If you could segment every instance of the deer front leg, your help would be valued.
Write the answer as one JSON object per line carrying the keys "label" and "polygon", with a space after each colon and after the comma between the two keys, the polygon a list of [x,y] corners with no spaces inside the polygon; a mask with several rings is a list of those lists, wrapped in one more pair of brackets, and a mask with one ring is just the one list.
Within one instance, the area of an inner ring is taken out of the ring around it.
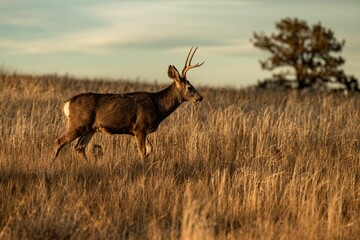
{"label": "deer front leg", "polygon": [[146,146],[146,135],[145,133],[140,131],[141,132],[135,132],[135,137],[137,144],[139,152],[140,155],[143,160],[147,158],[149,154],[147,151]]}

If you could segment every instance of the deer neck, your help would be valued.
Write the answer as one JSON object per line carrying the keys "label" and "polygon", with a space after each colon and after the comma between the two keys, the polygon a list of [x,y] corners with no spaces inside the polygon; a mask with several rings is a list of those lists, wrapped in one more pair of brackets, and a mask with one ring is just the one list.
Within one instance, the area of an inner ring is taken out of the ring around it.
{"label": "deer neck", "polygon": [[175,84],[177,83],[173,82],[170,86],[159,92],[155,93],[154,101],[158,107],[159,116],[161,121],[171,114],[183,101],[183,100]]}

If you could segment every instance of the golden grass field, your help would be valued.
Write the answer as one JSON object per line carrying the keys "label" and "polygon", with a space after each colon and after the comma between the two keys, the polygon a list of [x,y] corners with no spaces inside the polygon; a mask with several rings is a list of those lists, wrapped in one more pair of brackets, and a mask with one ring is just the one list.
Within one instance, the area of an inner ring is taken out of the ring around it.
{"label": "golden grass field", "polygon": [[[155,149],[147,160],[140,161],[135,141],[132,136],[95,134],[87,150],[89,161],[83,160],[73,148],[74,144],[63,149],[54,163],[50,161],[53,154],[53,145],[56,138],[65,131],[65,118],[62,111],[63,103],[66,99],[81,92],[117,92],[141,90],[157,91],[165,87],[157,84],[132,83],[123,81],[77,80],[69,76],[50,75],[46,76],[17,75],[12,73],[0,76],[0,239],[357,239],[360,234],[360,96],[325,93],[244,89],[240,90],[196,87],[205,99],[199,104],[184,103],[160,125],[159,130],[149,136]],[[96,160],[91,154],[92,144],[101,144],[105,154]]]}

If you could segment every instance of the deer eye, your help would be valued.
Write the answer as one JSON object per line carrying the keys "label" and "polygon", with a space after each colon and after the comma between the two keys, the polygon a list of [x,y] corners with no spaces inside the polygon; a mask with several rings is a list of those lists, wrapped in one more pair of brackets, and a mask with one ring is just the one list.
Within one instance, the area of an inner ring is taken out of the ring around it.
{"label": "deer eye", "polygon": [[192,90],[194,88],[192,86],[188,86],[187,88],[188,90]]}

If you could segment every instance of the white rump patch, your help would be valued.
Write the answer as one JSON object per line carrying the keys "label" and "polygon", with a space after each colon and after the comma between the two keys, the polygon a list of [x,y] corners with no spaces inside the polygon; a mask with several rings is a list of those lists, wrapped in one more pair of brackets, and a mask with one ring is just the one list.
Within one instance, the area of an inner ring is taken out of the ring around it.
{"label": "white rump patch", "polygon": [[67,116],[65,117],[69,117],[70,113],[70,101],[67,101],[64,106],[64,114]]}

